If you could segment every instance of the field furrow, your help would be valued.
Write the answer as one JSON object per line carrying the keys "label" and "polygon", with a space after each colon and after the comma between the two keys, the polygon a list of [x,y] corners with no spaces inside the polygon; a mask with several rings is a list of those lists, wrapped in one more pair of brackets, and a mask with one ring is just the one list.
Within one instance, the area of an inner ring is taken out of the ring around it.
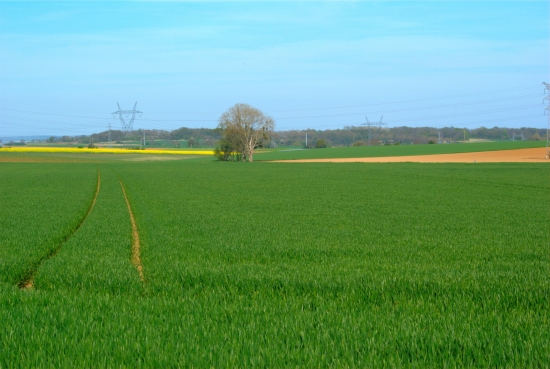
{"label": "field furrow", "polygon": [[87,220],[78,231],[64,246],[55,258],[47,260],[37,274],[35,280],[35,285],[37,289],[52,291],[57,289],[76,292],[105,292],[113,294],[128,293],[138,293],[142,291],[140,279],[132,265],[132,226],[128,214],[127,205],[117,177],[110,169],[102,170],[102,186],[95,205]]}
{"label": "field furrow", "polygon": [[66,235],[61,241],[58,246],[49,253],[45,255],[35,263],[31,266],[30,271],[26,277],[18,284],[20,288],[27,289],[32,289],[34,286],[34,277],[40,267],[44,261],[55,256],[63,246],[78,230],[81,226],[86,220],[93,209],[97,199],[98,194],[100,190],[101,178],[99,169],[97,175],[97,185],[95,193],[92,201],[88,210],[86,214],[73,230],[71,233]]}
{"label": "field furrow", "polygon": [[141,279],[144,283],[145,279],[143,272],[143,267],[141,261],[140,239],[138,230],[134,215],[133,214],[131,206],[125,191],[123,183],[120,181],[121,186],[124,198],[126,202],[131,223],[132,227],[132,256],[131,260],[138,272]]}
{"label": "field furrow", "polygon": [[2,201],[2,209],[0,213],[0,281],[14,285],[25,285],[32,277],[42,260],[54,254],[59,247],[72,235],[82,222],[92,205],[98,182],[98,170],[94,165],[56,164],[10,164],[1,164],[2,172],[0,179],[0,197]]}

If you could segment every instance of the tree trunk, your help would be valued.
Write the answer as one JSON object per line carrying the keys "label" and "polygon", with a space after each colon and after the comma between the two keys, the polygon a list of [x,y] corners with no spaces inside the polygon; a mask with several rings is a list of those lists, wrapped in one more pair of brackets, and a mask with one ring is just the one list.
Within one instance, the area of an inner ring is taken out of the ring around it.
{"label": "tree trunk", "polygon": [[250,143],[249,143],[246,149],[247,151],[248,160],[249,162],[253,162],[253,157],[254,145]]}

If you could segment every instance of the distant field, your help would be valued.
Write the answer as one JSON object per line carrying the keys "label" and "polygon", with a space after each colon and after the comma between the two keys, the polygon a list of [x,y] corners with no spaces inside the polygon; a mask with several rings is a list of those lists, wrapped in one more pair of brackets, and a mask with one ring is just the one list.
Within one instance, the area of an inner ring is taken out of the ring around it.
{"label": "distant field", "polygon": [[514,162],[519,163],[550,163],[547,157],[547,151],[545,147],[540,147],[536,148],[525,148],[509,150],[487,151],[481,151],[461,153],[420,155],[398,156],[368,157],[342,158],[327,158],[286,160],[268,161],[272,163],[278,162],[283,163],[324,162],[355,162],[372,163],[407,162],[430,163],[491,163],[506,162],[510,163]]}
{"label": "distant field", "polygon": [[64,147],[44,147],[22,146],[20,147],[8,147],[0,148],[0,153],[62,153],[85,154],[161,154],[184,155],[213,155],[213,151],[210,149],[147,149],[142,150],[119,148],[86,148]]}
{"label": "distant field", "polygon": [[[550,185],[547,164],[359,164],[223,163],[205,158],[148,162],[122,160],[120,155],[106,155],[100,160],[75,163],[16,163],[13,154],[0,153],[0,159],[9,154],[13,162],[0,162],[0,318],[0,368],[25,367],[433,367],[550,367],[550,267],[548,215]],[[139,232],[141,259],[145,281],[141,281],[132,256],[132,227],[122,185],[125,189]],[[31,274],[34,289],[21,290],[17,285]],[[33,154],[36,161],[68,154]]]}
{"label": "distant field", "polygon": [[441,154],[460,153],[482,151],[507,150],[523,148],[529,148],[544,147],[546,143],[542,141],[509,141],[507,142],[491,142],[456,144],[435,144],[413,145],[381,146],[369,146],[315,149],[304,150],[298,149],[285,149],[263,152],[259,152],[254,156],[255,160],[286,160],[305,159],[328,158],[345,158],[368,157],[401,156],[420,155]]}

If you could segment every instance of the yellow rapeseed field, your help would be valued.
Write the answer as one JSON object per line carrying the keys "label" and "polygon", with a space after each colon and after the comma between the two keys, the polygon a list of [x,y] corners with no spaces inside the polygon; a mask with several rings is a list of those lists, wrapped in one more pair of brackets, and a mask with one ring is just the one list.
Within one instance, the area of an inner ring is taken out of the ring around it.
{"label": "yellow rapeseed field", "polygon": [[26,152],[43,153],[102,153],[125,154],[161,154],[184,155],[212,155],[215,153],[210,150],[163,150],[159,149],[135,150],[112,148],[96,148],[92,149],[86,148],[74,148],[52,147],[13,147],[9,148],[3,147],[5,148],[0,148],[0,152],[15,152],[22,153]]}

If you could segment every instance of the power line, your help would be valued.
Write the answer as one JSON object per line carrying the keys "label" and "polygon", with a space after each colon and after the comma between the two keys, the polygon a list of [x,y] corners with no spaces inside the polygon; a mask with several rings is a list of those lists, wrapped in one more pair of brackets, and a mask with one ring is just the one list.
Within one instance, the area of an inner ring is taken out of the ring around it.
{"label": "power line", "polygon": [[[11,132],[22,128],[26,130],[30,128],[34,131],[52,132],[53,129],[60,130],[96,129],[105,124],[96,124],[100,121],[108,121],[113,118],[94,116],[63,114],[47,111],[28,110],[4,107],[0,109],[0,118],[3,122],[3,131]],[[541,95],[540,93],[479,100],[454,103],[438,104],[416,107],[392,109],[379,111],[385,113],[399,113],[417,111],[427,111],[436,109],[453,108],[486,104],[503,101],[516,101]],[[503,108],[482,109],[474,111],[457,112],[448,114],[434,114],[423,117],[405,118],[391,120],[387,123],[393,124],[438,119],[449,119],[514,110],[527,109],[541,105],[521,105]],[[169,130],[177,129],[174,125],[182,122],[193,123],[217,123],[218,119],[154,119],[146,118],[142,120],[153,123],[159,128]],[[309,116],[291,116],[275,118],[280,121],[291,120],[300,120],[359,116],[363,113],[347,112],[332,114],[317,114]],[[113,117],[126,118],[132,122],[132,110],[123,110],[119,106],[119,111],[113,113]],[[459,123],[464,125],[497,121],[508,121],[513,119],[502,118],[502,119],[483,120],[470,123]],[[440,97],[433,99],[426,99],[408,100],[408,102],[425,101],[444,99],[450,97]],[[354,107],[396,104],[400,102],[387,102],[378,104],[360,105]],[[321,110],[342,108],[344,107],[330,107],[315,109],[301,109],[301,111]],[[502,90],[485,92],[466,95],[470,96],[504,91]],[[36,127],[37,122],[51,125],[45,128]],[[43,119],[47,117],[53,117],[68,118],[60,121],[54,119]],[[537,117],[540,115],[524,115],[521,119]],[[524,90],[532,87],[522,87],[524,88],[508,89],[510,91]],[[327,125],[317,122],[315,127],[326,127]],[[67,121],[72,118],[77,118],[81,122]],[[172,114],[169,112],[159,112],[155,114]],[[135,110],[137,102],[133,110],[138,115],[142,113]],[[24,115],[28,114],[36,115],[36,118]],[[377,113],[369,110],[369,114]],[[9,111],[13,114],[4,114]],[[96,111],[91,109],[85,109],[89,111]]]}
{"label": "power line", "polygon": [[38,112],[30,110],[22,110],[6,108],[1,108],[0,110],[23,113],[38,115],[54,116],[72,118],[92,119],[97,120],[109,120],[113,118],[100,117],[84,116],[73,115],[59,114],[50,113]]}
{"label": "power line", "polygon": [[[459,97],[471,96],[478,95],[482,95],[499,92],[506,91],[504,90],[495,90],[497,91],[475,93],[473,94],[456,95],[452,96],[434,97],[425,99],[407,100],[377,103],[368,104],[354,105],[334,106],[323,108],[300,109],[282,110],[273,110],[273,112],[284,112],[305,111],[322,110],[339,109],[358,108],[362,108],[370,106],[402,104],[414,102],[427,101],[438,100],[453,99]],[[523,90],[534,87],[522,87],[524,88],[512,89],[515,90]],[[487,100],[488,101],[494,100],[496,101],[501,99],[499,98],[495,99]],[[531,96],[530,94],[525,96]],[[503,100],[508,98],[502,98]],[[510,98],[514,99],[515,97]]]}
{"label": "power line", "polygon": [[[491,99],[449,104],[432,105],[421,107],[398,109],[391,110],[390,112],[398,112],[422,110],[438,108],[455,107],[471,105],[477,105],[490,102],[507,101],[539,96],[541,94],[537,93],[538,94],[532,94],[517,96]],[[369,104],[349,106],[320,108],[287,110],[273,110],[273,112],[300,111],[306,111],[325,110],[345,108],[355,108],[372,106],[389,105],[399,104],[409,102],[432,100],[430,99],[423,99],[421,100],[414,100],[391,102]],[[104,120],[111,118],[86,116],[46,113],[41,111],[25,110],[6,108],[0,108],[0,110],[4,110],[24,113],[44,115],[90,119],[100,119]],[[199,115],[211,115],[217,113],[211,112],[151,112],[157,115],[170,114]],[[207,119],[149,119],[152,121],[214,121]],[[326,116],[341,116],[339,115],[323,115]],[[295,117],[299,119],[303,117]]]}
{"label": "power line", "polygon": [[[529,118],[541,117],[545,115],[541,113],[534,115],[527,115],[493,119],[472,121],[468,122],[461,122],[459,126],[464,127],[478,126],[486,124],[507,121],[517,121]],[[33,127],[25,132],[24,136],[45,135],[52,135],[52,128],[48,127]],[[3,130],[2,137],[19,136],[23,136],[18,132],[8,129]],[[71,136],[70,128],[61,127],[67,136]],[[449,125],[445,126],[441,125],[436,125],[432,128],[446,128],[453,127],[453,125]],[[319,125],[319,128],[323,128],[330,127],[330,125]],[[171,131],[170,127],[165,127],[167,131]],[[80,133],[76,133],[75,136],[83,135]],[[98,125],[94,125],[90,128],[98,127]],[[295,129],[283,129],[286,130],[297,130]],[[162,126],[158,129],[164,130]]]}
{"label": "power line", "polygon": [[[540,113],[538,114],[518,116],[505,118],[500,118],[481,120],[470,122],[461,122],[459,127],[466,127],[488,123],[507,121],[516,121],[528,118],[534,118],[544,116]],[[440,125],[430,126],[430,127],[439,128],[445,127],[446,126]],[[323,124],[325,125],[317,125],[320,127],[328,127],[333,125]],[[389,122],[389,124],[393,123],[397,123],[401,121],[394,120],[394,121]],[[455,125],[446,125],[447,127],[451,127]],[[406,119],[402,120],[406,122]]]}
{"label": "power line", "polygon": [[[456,117],[460,116],[478,114],[498,112],[505,110],[515,110],[528,108],[540,106],[536,104],[529,104],[531,105],[526,105],[507,108],[502,109],[502,108],[477,111],[465,113],[459,113],[430,117],[422,118],[424,117],[407,119],[402,119],[402,121],[413,120],[433,119],[437,118],[450,117]],[[347,114],[342,114],[322,115],[312,116],[290,117],[280,117],[276,120],[301,119],[314,119],[331,117],[354,116],[360,115],[360,113],[351,113]],[[386,110],[383,112],[402,112],[407,110],[405,109],[400,109],[396,110]]]}
{"label": "power line", "polygon": [[[432,98],[406,100],[368,104],[337,106],[318,108],[294,109],[290,109],[272,110],[272,112],[310,111],[349,108],[362,108],[370,106],[387,105],[415,102],[436,100],[453,99],[459,97],[463,97],[483,95],[506,92],[507,91],[518,91],[535,88],[536,85],[523,86],[525,87],[503,89],[501,90],[492,90],[473,93],[443,96]],[[177,111],[169,112],[163,111],[165,112],[150,112],[156,114],[194,114],[198,115],[207,114],[214,114],[214,112],[179,112]],[[96,109],[80,109],[63,108],[64,111],[74,111],[78,112],[85,111],[96,112],[100,114],[104,112]],[[11,105],[16,104],[27,106],[27,104],[16,101],[3,98],[0,98],[0,103],[7,103]],[[36,107],[40,109],[40,113],[42,114],[44,110],[59,110],[61,109],[50,106],[44,106],[42,107]],[[501,98],[496,98],[495,102]],[[526,95],[523,97],[527,97],[531,95]],[[517,97],[513,97],[510,99],[514,99]],[[98,119],[105,119],[103,118],[95,118]],[[32,111],[26,110],[28,112]]]}

